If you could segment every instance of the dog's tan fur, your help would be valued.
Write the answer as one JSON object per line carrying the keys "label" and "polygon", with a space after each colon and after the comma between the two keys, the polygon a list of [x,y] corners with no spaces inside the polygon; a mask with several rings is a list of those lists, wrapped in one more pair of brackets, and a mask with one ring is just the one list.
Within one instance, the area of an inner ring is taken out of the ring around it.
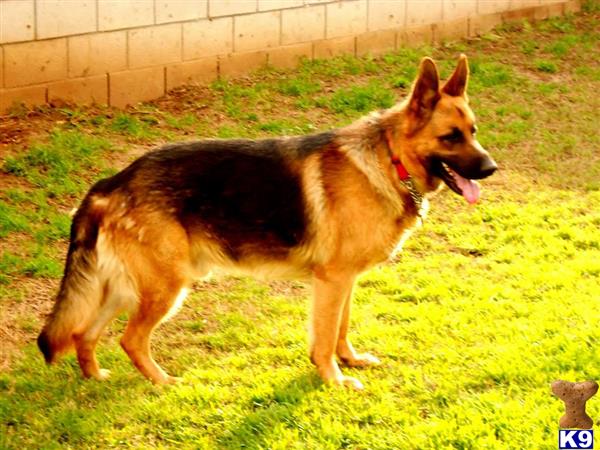
{"label": "dog's tan fur", "polygon": [[[55,307],[39,339],[40,346],[48,361],[74,344],[85,377],[105,378],[108,372],[99,368],[94,349],[104,327],[117,314],[126,310],[132,315],[120,343],[137,368],[147,377],[158,384],[174,381],[154,361],[150,354],[149,340],[153,329],[183,298],[192,281],[215,268],[270,277],[294,277],[313,281],[314,299],[312,310],[310,355],[322,378],[330,383],[362,387],[358,381],[341,373],[334,355],[347,366],[366,366],[379,363],[376,357],[354,351],[347,337],[353,283],[358,274],[387,259],[419,219],[419,213],[406,188],[399,179],[389,156],[397,156],[411,175],[418,190],[426,196],[439,189],[440,179],[428,172],[425,162],[432,153],[450,152],[437,138],[455,126],[461,129],[466,138],[460,149],[467,159],[474,151],[483,151],[471,133],[474,120],[465,92],[468,74],[466,58],[462,57],[455,72],[442,89],[437,86],[437,70],[429,58],[422,62],[419,75],[408,99],[389,110],[373,113],[336,132],[333,140],[307,156],[292,160],[287,167],[300,181],[307,219],[302,242],[282,253],[266,253],[256,242],[242,244],[243,257],[233,259],[217,236],[219,232],[207,224],[190,228],[174,217],[174,211],[162,205],[165,194],[148,188],[144,178],[132,178],[126,187],[144,200],[135,204],[118,189],[109,193],[91,192],[75,216],[70,256]],[[82,249],[73,243],[89,241],[90,230],[98,233],[93,248]],[[277,144],[283,149],[297,145],[297,138],[282,138]]]}

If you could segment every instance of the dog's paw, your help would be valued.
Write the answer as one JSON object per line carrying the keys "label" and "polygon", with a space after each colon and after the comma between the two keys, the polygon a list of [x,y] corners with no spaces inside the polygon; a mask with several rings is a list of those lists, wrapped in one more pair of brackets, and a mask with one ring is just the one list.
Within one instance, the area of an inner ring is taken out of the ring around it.
{"label": "dog's paw", "polygon": [[374,356],[369,353],[363,353],[361,354],[357,354],[351,357],[340,357],[341,361],[348,367],[357,367],[362,368],[360,367],[376,366],[381,364],[381,362],[378,358]]}
{"label": "dog's paw", "polygon": [[343,376],[345,375],[340,375],[332,379],[325,380],[326,385],[334,387],[338,387],[351,388],[355,390],[360,390],[364,389],[364,385],[357,379],[353,377]]}
{"label": "dog's paw", "polygon": [[180,377],[176,377],[164,374],[165,375],[158,378],[151,378],[150,380],[153,384],[158,385],[175,385],[181,383],[184,379]]}
{"label": "dog's paw", "polygon": [[336,378],[334,382],[335,386],[341,386],[351,388],[355,390],[362,390],[364,389],[364,385],[357,379],[353,377],[343,376],[339,376],[341,377]]}
{"label": "dog's paw", "polygon": [[106,369],[100,369],[99,368],[98,373],[92,375],[93,378],[97,380],[102,381],[107,380],[110,376],[111,373],[110,370]]}
{"label": "dog's paw", "polygon": [[167,377],[164,383],[165,384],[169,384],[173,385],[182,383],[183,382],[183,378],[182,377],[168,376]]}

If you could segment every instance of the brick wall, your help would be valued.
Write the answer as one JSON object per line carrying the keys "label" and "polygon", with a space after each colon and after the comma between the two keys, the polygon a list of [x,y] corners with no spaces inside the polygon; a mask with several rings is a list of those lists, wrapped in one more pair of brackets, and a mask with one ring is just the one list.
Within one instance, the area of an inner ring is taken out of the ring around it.
{"label": "brick wall", "polygon": [[579,10],[579,0],[0,0],[0,114],[7,111],[14,102],[36,105],[57,99],[81,103],[101,103],[120,107],[160,96],[173,87],[188,83],[205,83],[222,76],[235,76],[266,64],[292,68],[302,58],[324,58],[344,54],[362,55],[382,53],[402,46],[481,34],[504,21],[526,18],[535,20]]}

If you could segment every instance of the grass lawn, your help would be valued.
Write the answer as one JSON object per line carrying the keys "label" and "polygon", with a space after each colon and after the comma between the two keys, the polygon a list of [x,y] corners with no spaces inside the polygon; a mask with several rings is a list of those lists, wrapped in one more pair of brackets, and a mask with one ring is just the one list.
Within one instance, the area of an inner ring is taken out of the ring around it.
{"label": "grass lawn", "polygon": [[[307,61],[296,71],[263,70],[245,78],[177,90],[157,101],[123,111],[99,107],[79,108],[63,105],[32,111],[17,108],[0,122],[0,449],[127,447],[136,448],[373,449],[555,449],[563,404],[549,392],[552,380],[600,380],[600,78],[600,10],[590,1],[581,15],[503,27],[477,40],[400,51],[376,58]],[[468,92],[479,121],[479,140],[494,156],[502,169],[483,184],[483,201],[473,208],[447,190],[432,201],[431,215],[408,243],[398,260],[370,271],[360,278],[355,294],[351,336],[356,347],[379,356],[383,366],[366,370],[344,369],[367,386],[362,392],[323,387],[307,357],[306,333],[309,287],[293,282],[260,282],[245,278],[216,279],[198,284],[177,316],[159,328],[154,337],[154,356],[169,373],[184,377],[182,385],[154,387],[135,370],[117,343],[127,318],[116,319],[98,347],[101,365],[113,371],[109,382],[83,381],[73,353],[52,367],[46,367],[34,343],[61,277],[70,223],[69,214],[93,181],[116,171],[144,151],[164,142],[205,137],[251,137],[308,133],[344,125],[370,110],[389,106],[407,94],[421,56],[432,55],[439,63],[443,78],[449,75],[461,51],[470,57],[472,76]],[[588,413],[600,424],[600,397],[588,401]]]}

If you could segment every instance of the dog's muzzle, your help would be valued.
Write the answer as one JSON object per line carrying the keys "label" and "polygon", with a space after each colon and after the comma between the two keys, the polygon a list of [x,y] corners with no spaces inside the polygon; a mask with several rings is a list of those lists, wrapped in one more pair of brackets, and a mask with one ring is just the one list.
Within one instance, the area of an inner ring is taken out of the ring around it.
{"label": "dog's muzzle", "polygon": [[478,143],[473,148],[472,154],[467,157],[462,156],[442,157],[434,158],[431,165],[432,174],[442,179],[447,186],[456,193],[463,196],[467,202],[472,204],[478,202],[480,195],[480,189],[478,184],[472,180],[477,180],[486,178],[493,174],[498,168],[497,164],[482,147]]}

